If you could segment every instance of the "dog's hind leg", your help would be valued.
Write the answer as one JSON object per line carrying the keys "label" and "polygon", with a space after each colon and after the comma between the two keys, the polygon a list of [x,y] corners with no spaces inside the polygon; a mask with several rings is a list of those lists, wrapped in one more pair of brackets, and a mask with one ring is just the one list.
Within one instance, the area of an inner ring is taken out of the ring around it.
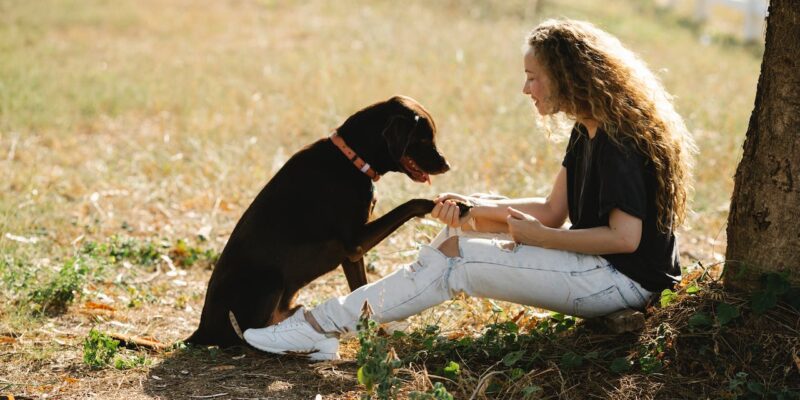
{"label": "dog's hind leg", "polygon": [[342,262],[342,267],[346,276],[350,290],[353,291],[360,287],[365,285],[368,283],[366,273],[365,263],[363,257],[356,261],[352,261],[348,259]]}
{"label": "dog's hind leg", "polygon": [[230,310],[234,315],[242,332],[251,328],[262,328],[268,326],[284,294],[284,289],[272,287],[263,288],[243,290]]}
{"label": "dog's hind leg", "polygon": [[279,323],[295,313],[295,311],[302,305],[294,305],[294,301],[300,288],[301,287],[292,287],[284,289],[283,294],[269,321],[269,325],[273,325]]}

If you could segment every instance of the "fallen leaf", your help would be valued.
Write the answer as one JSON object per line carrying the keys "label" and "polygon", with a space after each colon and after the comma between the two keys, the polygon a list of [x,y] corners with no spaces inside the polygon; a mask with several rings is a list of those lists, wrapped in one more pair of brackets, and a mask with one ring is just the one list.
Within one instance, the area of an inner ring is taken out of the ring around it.
{"label": "fallen leaf", "polygon": [[465,332],[461,330],[457,330],[459,331],[454,331],[448,334],[447,339],[450,340],[458,340],[466,336]]}
{"label": "fallen leaf", "polygon": [[14,343],[16,342],[16,338],[7,336],[0,336],[0,344],[9,344]]}
{"label": "fallen leaf", "polygon": [[703,271],[698,269],[690,273],[683,278],[679,284],[679,288],[680,286],[682,288],[687,286],[702,275]]}
{"label": "fallen leaf", "polygon": [[90,301],[87,301],[84,305],[85,308],[90,309],[104,310],[111,311],[115,311],[115,308],[109,305]]}

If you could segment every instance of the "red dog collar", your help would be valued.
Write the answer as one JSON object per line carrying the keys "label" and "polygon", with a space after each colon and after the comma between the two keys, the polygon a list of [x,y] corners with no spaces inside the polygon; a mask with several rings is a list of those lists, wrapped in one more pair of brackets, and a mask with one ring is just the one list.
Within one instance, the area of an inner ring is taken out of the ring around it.
{"label": "red dog collar", "polygon": [[354,165],[358,169],[369,177],[376,183],[380,178],[380,175],[366,162],[355,153],[335,131],[330,136],[331,140],[336,146]]}

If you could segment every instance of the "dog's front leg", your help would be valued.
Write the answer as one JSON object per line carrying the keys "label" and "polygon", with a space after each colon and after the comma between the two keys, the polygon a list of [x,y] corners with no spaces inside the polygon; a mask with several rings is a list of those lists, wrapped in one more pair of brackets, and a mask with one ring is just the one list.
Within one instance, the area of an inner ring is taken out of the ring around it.
{"label": "dog's front leg", "polygon": [[365,263],[363,257],[362,257],[355,261],[352,261],[348,259],[342,262],[342,266],[349,285],[350,290],[353,291],[362,286],[368,284],[366,273]]}
{"label": "dog's front leg", "polygon": [[421,217],[431,212],[434,206],[434,202],[426,199],[412,199],[397,207],[381,217],[370,222],[361,227],[353,234],[349,249],[348,260],[356,262],[362,258],[365,253],[374,247],[403,224],[413,217]]}

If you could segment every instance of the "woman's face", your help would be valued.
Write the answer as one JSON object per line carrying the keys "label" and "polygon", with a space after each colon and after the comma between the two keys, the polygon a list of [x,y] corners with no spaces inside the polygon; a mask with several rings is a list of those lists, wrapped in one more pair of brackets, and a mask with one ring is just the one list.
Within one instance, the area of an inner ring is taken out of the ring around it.
{"label": "woman's face", "polygon": [[535,56],[532,46],[526,52],[524,56],[524,67],[526,76],[526,80],[523,87],[523,93],[531,97],[539,114],[543,116],[545,115],[554,114],[558,111],[551,93],[551,84],[550,79],[544,68],[538,61]]}

